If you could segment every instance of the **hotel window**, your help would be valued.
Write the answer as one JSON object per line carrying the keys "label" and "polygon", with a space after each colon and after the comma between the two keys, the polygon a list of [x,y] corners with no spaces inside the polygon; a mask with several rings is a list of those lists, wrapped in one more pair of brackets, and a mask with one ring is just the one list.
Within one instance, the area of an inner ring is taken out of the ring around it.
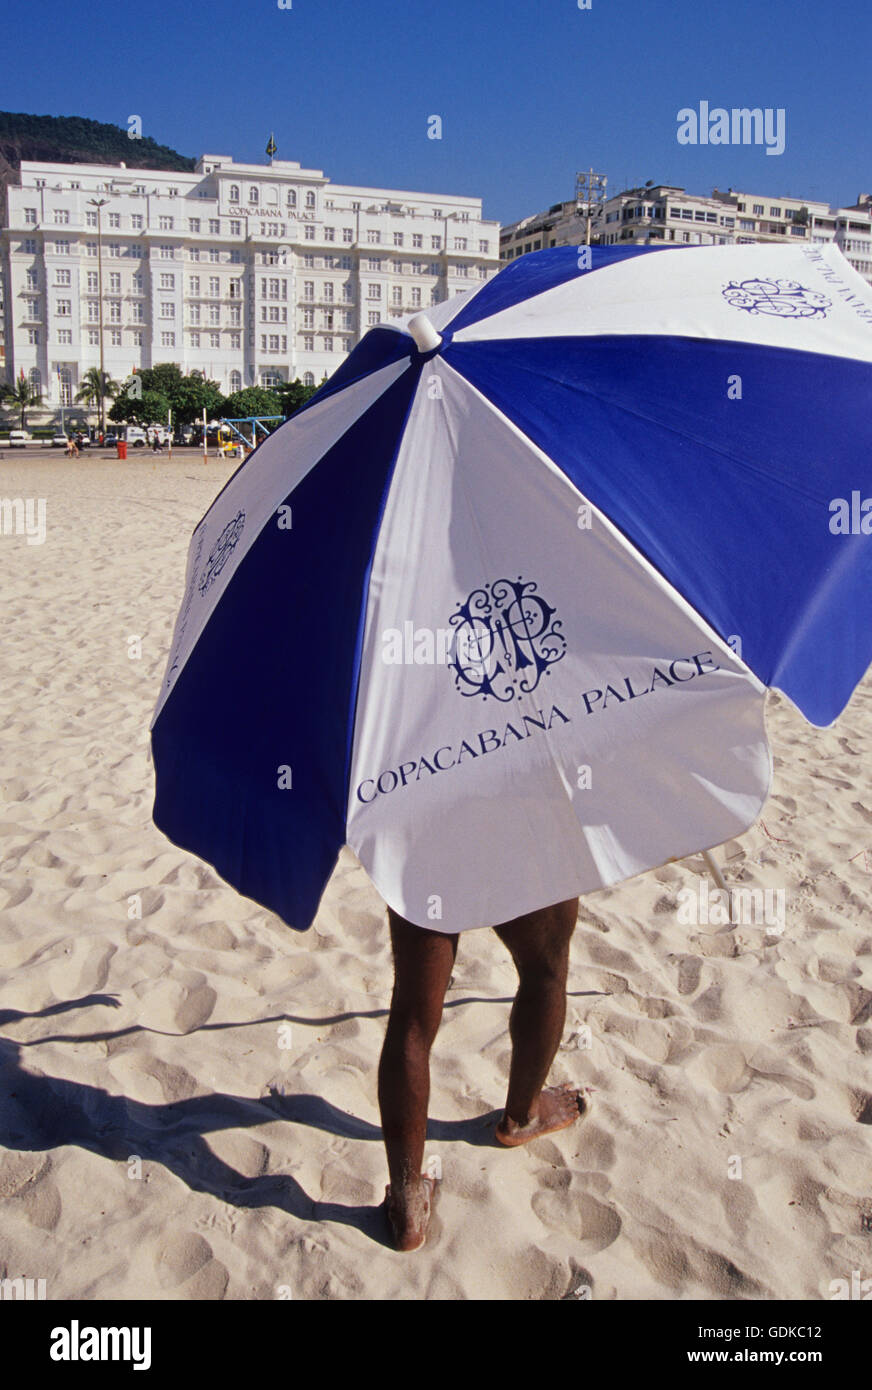
{"label": "hotel window", "polygon": [[304,335],[303,342],[304,351],[308,351],[310,352],[314,350],[314,335]]}
{"label": "hotel window", "polygon": [[303,379],[303,384],[306,386],[314,386],[315,382],[313,373],[309,372],[305,372]]}
{"label": "hotel window", "polygon": [[107,248],[109,257],[112,258],[120,258],[121,254],[121,246],[117,243],[110,243]]}
{"label": "hotel window", "polygon": [[297,195],[295,190],[290,187],[287,191],[286,203],[288,207],[296,207],[297,203]]}
{"label": "hotel window", "polygon": [[62,316],[64,317],[71,316],[71,300],[59,299],[56,306],[56,312],[59,317]]}
{"label": "hotel window", "polygon": [[36,225],[37,219],[37,210],[34,208],[24,208],[24,220],[25,224]]}
{"label": "hotel window", "polygon": [[414,249],[423,249],[423,238],[422,234],[412,234],[412,245]]}
{"label": "hotel window", "polygon": [[97,301],[87,301],[87,318],[89,322],[97,322],[99,319],[99,311]]}
{"label": "hotel window", "polygon": [[333,352],[333,337],[328,335],[323,337],[323,347],[325,352]]}
{"label": "hotel window", "polygon": [[307,224],[304,230],[305,240],[316,240],[316,229],[313,225]]}
{"label": "hotel window", "polygon": [[249,203],[254,204],[259,204],[259,190],[255,187],[251,187],[249,190]]}
{"label": "hotel window", "polygon": [[110,228],[119,229],[121,225],[120,213],[115,212],[108,214],[108,223]]}
{"label": "hotel window", "polygon": [[333,282],[325,282],[322,287],[323,291],[323,299],[327,302],[333,302],[334,298],[334,287]]}
{"label": "hotel window", "polygon": [[190,342],[192,347],[199,349],[200,345],[200,334],[197,330],[190,333]]}
{"label": "hotel window", "polygon": [[212,263],[218,263],[220,260],[220,254],[218,249],[214,248],[210,248],[209,253],[209,261]]}
{"label": "hotel window", "polygon": [[99,335],[97,330],[93,329],[87,329],[87,337],[88,345],[94,347],[99,346]]}
{"label": "hotel window", "polygon": [[343,320],[343,326],[347,329],[351,329],[353,326],[353,315],[351,311],[344,311],[342,316]]}
{"label": "hotel window", "polygon": [[220,219],[209,219],[209,233],[212,235],[220,235]]}
{"label": "hotel window", "polygon": [[62,286],[71,286],[71,270],[59,269],[56,272],[56,284]]}
{"label": "hotel window", "polygon": [[163,301],[160,305],[160,318],[165,319],[173,319],[175,316],[175,305],[170,301]]}
{"label": "hotel window", "polygon": [[199,296],[200,292],[200,281],[199,276],[189,277],[189,293],[194,296]]}
{"label": "hotel window", "polygon": [[143,336],[142,332],[138,331],[131,331],[131,342],[133,346],[140,347],[142,346]]}
{"label": "hotel window", "polygon": [[27,332],[28,345],[35,346],[39,346],[39,330],[31,327]]}
{"label": "hotel window", "polygon": [[371,283],[367,285],[366,299],[371,300],[381,300],[381,285],[377,283]]}
{"label": "hotel window", "polygon": [[238,305],[232,305],[229,310],[229,321],[230,325],[235,326],[241,325],[241,307]]}
{"label": "hotel window", "polygon": [[158,230],[173,230],[173,218],[169,216],[159,216],[158,221]]}
{"label": "hotel window", "polygon": [[210,340],[210,347],[217,350],[220,346],[220,334],[216,332],[213,332],[209,334]]}
{"label": "hotel window", "polygon": [[489,241],[485,240],[479,240],[479,252],[486,255],[489,254]]}
{"label": "hotel window", "polygon": [[354,294],[353,285],[349,283],[344,283],[342,289],[342,297],[344,302],[351,303],[354,301]]}
{"label": "hotel window", "polygon": [[324,240],[327,242],[335,242],[335,227],[325,227],[323,232]]}
{"label": "hotel window", "polygon": [[143,247],[139,244],[130,244],[129,253],[132,258],[142,259],[143,255]]}
{"label": "hotel window", "polygon": [[421,289],[418,287],[414,287],[411,292],[411,301],[413,307],[420,307],[421,303]]}
{"label": "hotel window", "polygon": [[306,195],[306,209],[314,209],[316,204],[316,199],[314,191],[308,191]]}
{"label": "hotel window", "polygon": [[367,317],[367,322],[368,326],[376,326],[380,321],[380,316],[378,312],[368,312]]}
{"label": "hotel window", "polygon": [[230,333],[230,344],[231,350],[237,351],[240,350],[241,344],[241,333]]}
{"label": "hotel window", "polygon": [[367,234],[367,244],[380,244],[380,232],[376,229],[368,229]]}
{"label": "hotel window", "polygon": [[109,291],[113,293],[120,293],[121,289],[121,277],[119,272],[113,272],[108,275],[109,285]]}
{"label": "hotel window", "polygon": [[467,248],[467,239],[460,237],[454,237],[454,249],[460,251],[465,251]]}
{"label": "hotel window", "polygon": [[303,299],[306,301],[314,301],[314,282],[305,280],[304,285]]}
{"label": "hotel window", "polygon": [[400,232],[394,232],[393,237],[393,243],[395,247],[402,247],[404,243],[404,235]]}
{"label": "hotel window", "polygon": [[349,244],[353,242],[353,228],[343,228],[343,243]]}
{"label": "hotel window", "polygon": [[54,225],[69,225],[69,211],[64,209],[54,209]]}
{"label": "hotel window", "polygon": [[434,251],[441,251],[442,247],[442,236],[431,236],[431,249]]}
{"label": "hotel window", "polygon": [[175,347],[175,332],[161,332],[161,347]]}
{"label": "hotel window", "polygon": [[163,290],[175,290],[175,277],[173,273],[167,273],[165,272],[160,274],[160,288]]}
{"label": "hotel window", "polygon": [[443,215],[442,209],[434,208],[432,214],[435,219],[442,219]]}
{"label": "hotel window", "polygon": [[217,297],[220,293],[220,281],[218,277],[209,277],[209,295],[212,297]]}
{"label": "hotel window", "polygon": [[303,328],[314,328],[314,309],[307,308],[303,310]]}
{"label": "hotel window", "polygon": [[231,203],[238,203],[240,199],[239,185],[231,185],[229,191],[229,199]]}
{"label": "hotel window", "polygon": [[198,248],[190,248],[188,252],[189,259],[194,262],[199,262],[200,258],[200,252]]}
{"label": "hotel window", "polygon": [[62,255],[70,255],[70,246],[71,244],[69,240],[63,240],[54,242],[55,254]]}
{"label": "hotel window", "polygon": [[192,233],[199,233],[201,229],[201,223],[199,218],[191,218],[189,221],[189,231]]}
{"label": "hotel window", "polygon": [[60,345],[72,345],[72,329],[59,329],[57,335],[57,340]]}
{"label": "hotel window", "polygon": [[159,248],[159,259],[174,259],[174,248],[172,245],[162,244]]}
{"label": "hotel window", "polygon": [[220,325],[220,306],[216,305],[210,305],[208,309],[208,321],[210,325],[215,326]]}
{"label": "hotel window", "polygon": [[233,236],[241,236],[241,222],[234,220],[230,222],[230,234]]}
{"label": "hotel window", "polygon": [[120,323],[121,319],[121,306],[120,301],[109,301],[109,321],[113,323]]}
{"label": "hotel window", "polygon": [[135,303],[130,306],[130,315],[133,321],[137,323],[142,323],[145,321],[144,314],[144,307],[142,303]]}
{"label": "hotel window", "polygon": [[[34,290],[38,289],[38,275],[35,268],[28,268],[26,272],[26,288],[30,290]],[[96,282],[96,273],[92,272],[95,280]]]}
{"label": "hotel window", "polygon": [[392,304],[395,306],[402,306],[402,287],[398,286],[394,286],[392,289]]}
{"label": "hotel window", "polygon": [[120,328],[113,328],[110,332],[110,345],[114,347],[122,347],[122,334]]}

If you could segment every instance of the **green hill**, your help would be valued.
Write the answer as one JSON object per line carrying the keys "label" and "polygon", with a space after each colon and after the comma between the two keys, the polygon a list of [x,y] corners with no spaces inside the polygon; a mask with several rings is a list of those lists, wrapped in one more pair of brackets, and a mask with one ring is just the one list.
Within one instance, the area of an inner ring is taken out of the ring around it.
{"label": "green hill", "polygon": [[146,137],[131,140],[125,128],[76,116],[40,116],[23,113],[0,112],[0,189],[15,179],[22,159],[61,163],[126,164],[128,168],[139,168],[192,171],[196,161]]}

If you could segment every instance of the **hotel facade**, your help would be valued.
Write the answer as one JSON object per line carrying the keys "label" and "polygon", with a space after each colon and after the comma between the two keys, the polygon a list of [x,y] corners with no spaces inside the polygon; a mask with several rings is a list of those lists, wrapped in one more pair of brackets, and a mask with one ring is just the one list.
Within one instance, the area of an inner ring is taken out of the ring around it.
{"label": "hotel facade", "polygon": [[[803,242],[808,245],[835,242],[855,269],[872,284],[872,195],[862,193],[853,207],[833,208],[826,203],[799,198],[714,190],[711,196],[694,195],[679,186],[649,185],[623,191],[603,201],[592,213],[590,235],[592,245],[651,244],[712,245]],[[587,215],[574,199],[505,227],[501,234],[500,258],[504,261],[543,247],[584,244],[587,238]]]}
{"label": "hotel facade", "polygon": [[480,199],[333,184],[322,172],[277,159],[268,165],[239,164],[223,155],[202,155],[193,172],[150,171],[117,166],[22,162],[18,184],[7,188],[5,223],[0,230],[0,374],[10,383],[21,374],[41,393],[46,417],[72,403],[85,372],[100,365],[101,335],[105,371],[121,382],[134,370],[170,361],[217,381],[225,393],[297,379],[313,385],[332,372],[370,327],[429,306],[486,281],[499,269],[499,223],[483,219]]}

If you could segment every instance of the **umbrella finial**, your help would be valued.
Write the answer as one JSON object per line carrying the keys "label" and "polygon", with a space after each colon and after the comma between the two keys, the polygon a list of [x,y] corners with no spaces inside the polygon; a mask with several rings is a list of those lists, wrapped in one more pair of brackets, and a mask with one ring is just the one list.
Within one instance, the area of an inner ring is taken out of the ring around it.
{"label": "umbrella finial", "polygon": [[408,323],[408,330],[421,353],[426,353],[438,348],[442,341],[442,337],[435,329],[425,313],[421,313],[414,316]]}

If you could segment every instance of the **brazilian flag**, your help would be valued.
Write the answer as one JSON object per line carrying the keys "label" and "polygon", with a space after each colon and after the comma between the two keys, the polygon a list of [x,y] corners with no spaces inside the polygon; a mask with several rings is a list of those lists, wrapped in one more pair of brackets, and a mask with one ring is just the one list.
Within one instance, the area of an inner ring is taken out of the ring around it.
{"label": "brazilian flag", "polygon": [[273,133],[271,133],[266,149],[266,153],[271,159],[277,151],[277,147],[275,142]]}

